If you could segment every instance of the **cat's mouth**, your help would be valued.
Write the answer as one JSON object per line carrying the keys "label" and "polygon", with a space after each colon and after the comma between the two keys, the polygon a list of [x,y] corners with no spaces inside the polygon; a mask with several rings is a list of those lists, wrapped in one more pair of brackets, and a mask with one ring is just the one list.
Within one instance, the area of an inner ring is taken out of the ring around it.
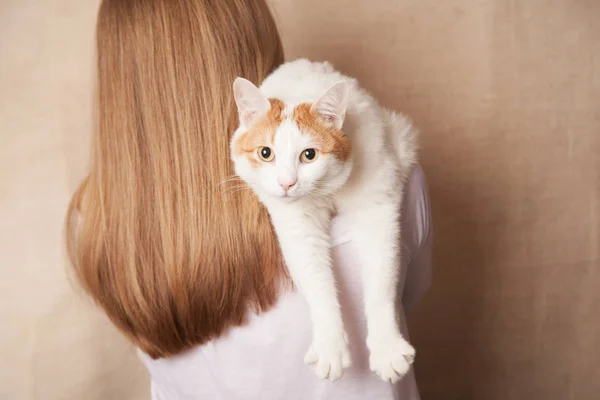
{"label": "cat's mouth", "polygon": [[277,196],[279,200],[283,201],[287,203],[290,203],[295,201],[302,197],[302,196],[295,195],[285,192],[287,193],[283,193]]}

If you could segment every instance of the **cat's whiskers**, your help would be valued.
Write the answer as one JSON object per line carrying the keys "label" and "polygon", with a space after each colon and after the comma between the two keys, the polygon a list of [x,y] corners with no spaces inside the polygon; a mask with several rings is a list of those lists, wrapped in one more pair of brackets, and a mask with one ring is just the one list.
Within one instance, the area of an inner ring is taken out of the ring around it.
{"label": "cat's whiskers", "polygon": [[223,180],[219,183],[219,186],[224,184],[236,181],[242,181],[242,180],[239,176],[235,175],[228,177]]}
{"label": "cat's whiskers", "polygon": [[336,196],[334,193],[329,193],[318,187],[315,187],[311,192],[311,194],[313,194],[321,198],[325,198],[333,200],[335,200]]}
{"label": "cat's whiskers", "polygon": [[334,198],[336,197],[335,193],[333,193],[329,191],[325,188],[325,186],[324,182],[318,181],[314,183],[313,191],[322,195]]}
{"label": "cat's whiskers", "polygon": [[233,186],[223,188],[223,193],[233,194],[238,192],[244,190],[252,189],[251,186],[243,182],[241,183],[237,183]]}
{"label": "cat's whiskers", "polygon": [[252,188],[248,186],[235,186],[237,187],[232,187],[227,189],[226,191],[229,192],[235,193],[242,190],[249,190]]}
{"label": "cat's whiskers", "polygon": [[237,198],[236,194],[243,192],[250,191],[250,195],[243,199],[239,205],[243,206],[249,201],[255,198],[253,195],[253,191],[251,186],[243,182],[242,184],[224,189],[223,192],[228,195],[224,201],[228,202],[233,201]]}

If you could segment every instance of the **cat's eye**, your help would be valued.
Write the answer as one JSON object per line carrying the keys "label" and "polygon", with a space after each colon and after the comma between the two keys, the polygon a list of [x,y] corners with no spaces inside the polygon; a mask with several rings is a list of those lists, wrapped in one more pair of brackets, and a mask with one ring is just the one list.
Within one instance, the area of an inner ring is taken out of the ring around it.
{"label": "cat's eye", "polygon": [[259,156],[262,161],[268,162],[272,161],[274,158],[274,152],[268,147],[261,147],[257,149],[258,156]]}
{"label": "cat's eye", "polygon": [[319,152],[315,149],[311,148],[304,150],[301,155],[301,161],[304,163],[310,163],[316,160],[318,153]]}

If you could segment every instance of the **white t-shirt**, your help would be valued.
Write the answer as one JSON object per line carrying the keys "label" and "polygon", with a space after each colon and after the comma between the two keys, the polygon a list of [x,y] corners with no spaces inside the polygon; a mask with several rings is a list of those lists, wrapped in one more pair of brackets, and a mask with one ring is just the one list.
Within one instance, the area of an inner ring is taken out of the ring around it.
{"label": "white t-shirt", "polygon": [[[342,219],[335,218],[332,229],[334,266],[339,289],[343,317],[349,337],[353,363],[340,380],[333,382],[318,379],[309,365],[304,364],[303,359],[311,340],[311,325],[307,303],[299,293],[288,291],[283,293],[274,308],[265,313],[250,316],[248,324],[231,330],[224,336],[176,356],[154,361],[140,350],[140,357],[148,368],[151,378],[152,400],[318,400],[325,399],[356,400],[360,399],[399,400],[418,400],[419,396],[412,368],[403,379],[394,385],[383,381],[369,370],[366,343],[366,323],[364,315],[360,275],[350,235]],[[424,294],[430,285],[432,228],[425,176],[419,166],[411,172],[404,199],[402,217],[402,274],[398,295],[402,310],[409,308]],[[401,330],[407,335],[407,329],[404,323]]]}

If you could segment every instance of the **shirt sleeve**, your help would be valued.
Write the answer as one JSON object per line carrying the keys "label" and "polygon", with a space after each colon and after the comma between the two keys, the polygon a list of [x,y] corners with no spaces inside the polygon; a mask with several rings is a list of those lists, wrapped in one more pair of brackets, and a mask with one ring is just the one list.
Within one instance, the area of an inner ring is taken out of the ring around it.
{"label": "shirt sleeve", "polygon": [[406,252],[408,262],[402,295],[402,303],[406,311],[411,309],[423,296],[431,285],[432,273],[432,260],[431,253],[433,237],[433,230],[427,184],[423,169],[418,165],[411,171],[404,195],[402,210],[402,250]]}

